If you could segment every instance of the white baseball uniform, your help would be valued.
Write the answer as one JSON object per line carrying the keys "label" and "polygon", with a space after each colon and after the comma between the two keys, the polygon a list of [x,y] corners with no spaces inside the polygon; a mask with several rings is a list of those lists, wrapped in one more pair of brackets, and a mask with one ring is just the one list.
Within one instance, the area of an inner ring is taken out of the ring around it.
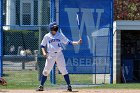
{"label": "white baseball uniform", "polygon": [[63,75],[69,74],[68,73],[66,69],[66,66],[64,57],[62,51],[63,49],[61,45],[62,43],[67,44],[71,41],[68,39],[63,35],[57,31],[57,32],[54,36],[50,33],[52,32],[50,32],[44,36],[44,37],[41,43],[41,46],[47,46],[47,49],[46,49],[48,53],[48,56],[46,60],[45,66],[43,71],[43,75],[46,76],[48,76],[53,67],[56,61],[57,66],[59,70],[62,74]]}

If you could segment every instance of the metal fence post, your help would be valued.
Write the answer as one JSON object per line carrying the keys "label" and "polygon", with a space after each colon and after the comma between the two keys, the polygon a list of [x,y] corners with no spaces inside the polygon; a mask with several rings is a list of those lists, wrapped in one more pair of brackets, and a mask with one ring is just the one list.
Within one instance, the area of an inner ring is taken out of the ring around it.
{"label": "metal fence post", "polygon": [[25,70],[25,61],[22,61],[22,70]]}
{"label": "metal fence post", "polygon": [[111,11],[112,14],[111,15],[112,20],[111,23],[111,28],[110,31],[111,29],[110,34],[110,84],[113,84],[113,23],[114,17],[113,16],[114,12],[113,7],[114,9],[113,3],[114,5],[114,0],[112,0],[111,4],[112,2],[111,6],[112,4],[111,9],[112,13]]}
{"label": "metal fence post", "polygon": [[0,77],[2,77],[3,73],[3,17],[2,19],[3,15],[3,0],[0,0],[0,42],[1,40],[0,45]]}
{"label": "metal fence post", "polygon": [[[56,21],[55,16],[55,0],[50,0],[50,22]],[[56,80],[55,71],[55,66],[56,66],[55,64],[50,74],[50,80],[52,84],[56,84]]]}
{"label": "metal fence post", "polygon": [[43,4],[43,0],[40,0],[40,4],[39,9],[40,7],[39,12],[40,12],[39,19],[39,26],[40,24],[39,29],[39,43],[38,50],[38,54],[41,55],[41,50],[40,45],[42,38],[42,26],[41,28],[42,24],[42,14],[43,10],[42,12]]}
{"label": "metal fence post", "polygon": [[55,74],[56,64],[55,64],[50,74],[52,74],[50,76],[50,80],[52,84],[56,84],[56,75]]}

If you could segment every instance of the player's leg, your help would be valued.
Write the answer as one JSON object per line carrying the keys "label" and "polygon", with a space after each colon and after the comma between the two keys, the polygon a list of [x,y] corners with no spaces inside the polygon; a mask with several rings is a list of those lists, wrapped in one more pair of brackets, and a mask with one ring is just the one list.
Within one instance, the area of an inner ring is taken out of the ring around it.
{"label": "player's leg", "polygon": [[72,91],[72,88],[70,82],[69,74],[65,74],[64,77],[65,80],[68,86],[68,90],[67,88],[68,91]]}
{"label": "player's leg", "polygon": [[68,91],[72,91],[72,87],[71,87],[69,75],[66,68],[65,60],[63,54],[64,53],[59,53],[57,59],[57,65],[59,70],[62,74],[63,75],[66,82],[68,86]]}
{"label": "player's leg", "polygon": [[55,62],[54,58],[47,58],[46,61],[44,69],[42,75],[40,85],[38,89],[36,90],[39,91],[43,91],[44,89],[43,88],[44,84],[47,79],[47,77],[50,73],[50,72],[52,69],[55,63]]}

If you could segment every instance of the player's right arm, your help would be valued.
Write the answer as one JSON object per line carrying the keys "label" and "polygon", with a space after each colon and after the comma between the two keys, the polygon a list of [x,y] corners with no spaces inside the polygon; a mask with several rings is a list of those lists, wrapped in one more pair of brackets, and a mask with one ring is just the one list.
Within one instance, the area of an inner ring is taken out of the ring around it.
{"label": "player's right arm", "polygon": [[48,57],[47,54],[46,49],[42,47],[41,49],[44,57],[47,58]]}
{"label": "player's right arm", "polygon": [[42,53],[45,58],[47,58],[47,53],[46,49],[47,41],[47,37],[45,35],[41,43],[41,47]]}

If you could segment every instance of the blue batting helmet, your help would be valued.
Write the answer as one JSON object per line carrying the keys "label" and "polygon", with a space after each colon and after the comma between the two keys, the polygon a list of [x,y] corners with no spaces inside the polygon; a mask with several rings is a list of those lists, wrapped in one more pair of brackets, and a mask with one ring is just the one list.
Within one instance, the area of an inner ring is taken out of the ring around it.
{"label": "blue batting helmet", "polygon": [[56,22],[51,22],[49,25],[49,29],[52,30],[54,30],[54,28],[57,28],[56,31],[57,29],[58,31],[58,26]]}

